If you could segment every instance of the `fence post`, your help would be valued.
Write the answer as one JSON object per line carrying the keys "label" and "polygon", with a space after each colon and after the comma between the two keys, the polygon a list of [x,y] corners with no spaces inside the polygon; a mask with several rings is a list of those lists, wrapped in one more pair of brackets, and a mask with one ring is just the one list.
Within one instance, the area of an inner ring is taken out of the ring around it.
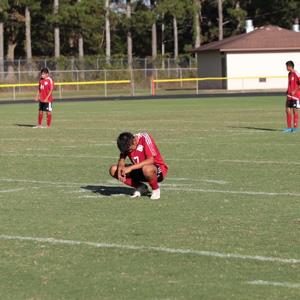
{"label": "fence post", "polygon": [[181,68],[179,69],[180,75],[180,79],[181,79],[180,83],[180,87],[183,88],[183,84],[182,77],[183,79],[182,73],[182,69]]}
{"label": "fence post", "polygon": [[107,82],[106,84],[107,78],[107,74],[105,69],[104,71],[104,82],[105,80],[104,85],[104,89],[105,97],[107,97]]}
{"label": "fence post", "polygon": [[59,85],[59,96],[61,100],[62,98],[62,87],[63,86]]}
{"label": "fence post", "polygon": [[134,76],[133,70],[134,69],[130,68],[131,85],[131,95],[134,96],[135,96],[135,91]]}
{"label": "fence post", "polygon": [[76,77],[77,85],[77,91],[79,91],[79,83],[78,85],[79,79],[79,71],[77,68],[76,73],[76,75],[77,79]]}
{"label": "fence post", "polygon": [[21,93],[21,85],[20,87],[21,81],[21,69],[20,71],[21,67],[21,63],[19,58],[18,63],[18,75],[19,89],[19,93]]}
{"label": "fence post", "polygon": [[151,90],[151,95],[154,96],[156,95],[155,86],[155,82],[153,77],[151,75],[151,82],[150,80]]}

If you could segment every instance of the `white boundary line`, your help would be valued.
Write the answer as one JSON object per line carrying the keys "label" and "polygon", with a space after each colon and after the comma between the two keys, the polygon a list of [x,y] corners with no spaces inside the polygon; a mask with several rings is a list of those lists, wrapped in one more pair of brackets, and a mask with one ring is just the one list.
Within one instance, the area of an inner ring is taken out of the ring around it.
{"label": "white boundary line", "polygon": [[252,285],[269,286],[283,287],[288,288],[300,289],[300,284],[297,283],[281,282],[266,281],[262,280],[256,280],[252,281],[249,281],[245,283]]}
{"label": "white boundary line", "polygon": [[[294,161],[271,161],[263,160],[259,161],[251,160],[237,160],[223,159],[217,160],[217,159],[185,158],[168,158],[167,161],[178,161],[205,162],[226,163],[249,164],[261,164],[284,165],[300,165],[300,162]],[[115,156],[88,155],[74,155],[52,154],[35,154],[25,153],[9,152],[4,153],[0,153],[0,156],[5,157],[5,156],[18,157],[18,156],[23,157],[33,157],[40,158],[38,157],[57,158],[64,158],[62,159],[69,158],[88,158],[92,159],[96,158],[100,160],[101,159],[115,159],[117,162],[117,155]]]}
{"label": "white boundary line", "polygon": [[[251,195],[274,196],[283,196],[300,197],[300,193],[282,192],[273,192],[251,191],[245,191],[225,190],[211,189],[193,188],[192,185],[166,183],[162,184],[163,190],[174,191],[194,192],[209,193],[233,194],[244,195]],[[109,181],[105,183],[98,182],[96,183],[86,183],[64,182],[57,182],[45,181],[18,179],[0,178],[0,182],[16,182],[33,183],[42,184],[55,185],[58,187],[73,187],[87,185],[104,186],[112,185],[116,187],[124,187],[124,185],[120,185],[117,181]]]}
{"label": "white boundary line", "polygon": [[106,243],[87,242],[83,241],[69,240],[50,238],[29,237],[8,235],[0,235],[0,240],[28,241],[42,243],[48,243],[53,245],[57,245],[59,244],[63,245],[76,246],[87,246],[96,248],[107,249],[112,249],[133,250],[137,251],[160,252],[174,254],[188,254],[200,256],[217,257],[215,258],[234,259],[249,260],[254,261],[278,263],[287,264],[300,264],[300,259],[281,258],[277,257],[257,256],[245,255],[230,253],[223,253],[212,251],[205,251],[189,249],[184,249],[160,247],[142,246],[128,245],[124,244]]}
{"label": "white boundary line", "polygon": [[23,188],[17,188],[15,189],[10,189],[4,190],[0,190],[0,193],[10,193],[20,191],[25,189]]}
{"label": "white boundary line", "polygon": [[280,192],[270,192],[250,191],[244,191],[224,190],[211,189],[191,188],[180,187],[175,185],[174,185],[171,187],[165,186],[164,188],[165,190],[174,191],[196,192],[209,193],[215,193],[232,194],[251,195],[275,196],[285,196],[300,197],[300,193]]}
{"label": "white boundary line", "polygon": [[185,182],[183,181],[194,182],[201,182],[212,183],[224,185],[229,183],[228,182],[223,180],[214,180],[210,179],[194,178],[173,178],[167,177],[167,180],[170,181],[174,181],[179,182],[177,181]]}

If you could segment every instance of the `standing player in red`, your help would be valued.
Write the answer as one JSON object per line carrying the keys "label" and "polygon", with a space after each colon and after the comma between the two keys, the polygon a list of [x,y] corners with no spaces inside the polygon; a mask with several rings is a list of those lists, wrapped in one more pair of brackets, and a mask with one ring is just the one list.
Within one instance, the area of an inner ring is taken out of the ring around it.
{"label": "standing player in red", "polygon": [[[299,100],[300,96],[299,94],[300,90],[299,91],[300,81],[300,74],[296,71],[294,69],[294,65],[293,61],[289,61],[287,62],[286,63],[286,67],[288,72],[288,87],[287,92],[286,109],[287,127],[284,131],[285,133],[294,132],[298,131],[298,108],[300,108]],[[293,115],[293,128],[292,125],[292,113]]]}
{"label": "standing player in red", "polygon": [[40,73],[41,73],[41,76],[39,82],[39,88],[38,93],[35,101],[39,101],[39,108],[38,121],[38,125],[34,127],[37,128],[42,128],[43,114],[45,111],[47,115],[47,127],[48,129],[51,125],[52,117],[52,105],[53,99],[52,92],[54,87],[54,83],[50,76],[49,75],[49,71],[47,68],[43,68]]}
{"label": "standing player in red", "polygon": [[[167,176],[168,167],[165,163],[158,149],[152,136],[147,133],[139,133],[134,135],[128,132],[125,132],[120,134],[117,140],[117,144],[120,151],[120,157],[117,165],[112,165],[109,172],[111,176],[136,189],[132,196],[134,198],[139,197],[143,194],[148,194],[148,187],[143,182],[148,183],[152,189],[151,199],[156,200],[160,198],[160,189],[158,183],[162,181]],[[131,160],[132,164],[125,164],[126,156]]]}

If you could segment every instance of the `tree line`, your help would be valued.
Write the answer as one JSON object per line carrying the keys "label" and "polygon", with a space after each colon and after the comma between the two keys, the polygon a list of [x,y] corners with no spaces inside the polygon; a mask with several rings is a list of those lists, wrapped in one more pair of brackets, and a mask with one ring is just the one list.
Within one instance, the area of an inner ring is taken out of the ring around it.
{"label": "tree line", "polygon": [[299,0],[154,0],[0,0],[0,61],[22,58],[30,60],[34,57],[48,57],[73,56],[81,58],[94,55],[106,57],[108,63],[112,57],[127,57],[130,66],[133,57],[150,57],[154,60],[157,56],[177,58],[181,54],[194,47],[198,47],[202,44],[221,39],[244,32],[245,19],[252,19],[255,27],[271,24],[290,29],[293,23],[297,22],[300,14],[300,7]]}

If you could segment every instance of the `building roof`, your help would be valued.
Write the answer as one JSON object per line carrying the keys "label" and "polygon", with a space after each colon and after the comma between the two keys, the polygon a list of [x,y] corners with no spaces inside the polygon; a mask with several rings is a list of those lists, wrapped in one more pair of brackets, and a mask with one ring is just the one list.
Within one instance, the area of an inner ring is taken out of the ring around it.
{"label": "building roof", "polygon": [[270,25],[257,28],[254,31],[227,38],[220,41],[212,42],[201,46],[192,50],[194,52],[220,51],[221,52],[241,52],[272,51],[295,51],[300,50],[300,33],[290,30],[282,28],[277,26],[272,26]]}

